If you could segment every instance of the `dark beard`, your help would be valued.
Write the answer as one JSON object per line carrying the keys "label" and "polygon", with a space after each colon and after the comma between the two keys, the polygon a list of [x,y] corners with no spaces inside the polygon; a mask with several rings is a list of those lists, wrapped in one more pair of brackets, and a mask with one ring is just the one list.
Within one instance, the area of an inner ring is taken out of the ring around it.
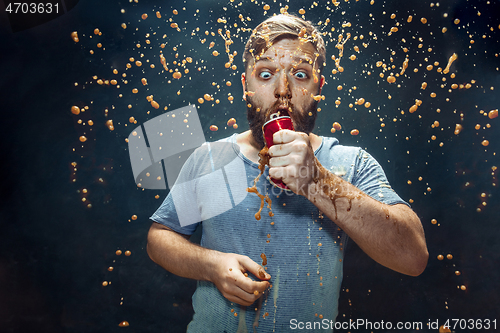
{"label": "dark beard", "polygon": [[[269,108],[265,110],[262,109],[258,111],[251,97],[248,95],[246,96],[247,108],[247,118],[252,135],[261,150],[265,145],[262,127],[266,121],[268,121],[271,114],[274,113],[280,103],[279,99]],[[293,111],[288,113],[293,122],[295,131],[301,132],[309,134],[313,131],[317,114],[317,107],[318,101],[313,100],[305,109],[303,113],[298,112],[294,112],[294,106],[289,102],[288,104]],[[248,104],[252,105],[248,108]]]}

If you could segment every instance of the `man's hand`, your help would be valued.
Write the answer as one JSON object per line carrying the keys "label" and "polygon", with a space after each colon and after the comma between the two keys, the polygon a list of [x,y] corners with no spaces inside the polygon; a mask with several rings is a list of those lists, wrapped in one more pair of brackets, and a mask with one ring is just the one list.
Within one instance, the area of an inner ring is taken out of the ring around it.
{"label": "man's hand", "polygon": [[[271,277],[262,267],[247,256],[229,253],[221,253],[217,257],[217,261],[212,275],[209,281],[213,282],[225,298],[232,302],[245,306],[249,306],[262,296],[264,292],[271,285],[268,281]],[[264,281],[254,281],[244,274],[248,272],[252,274],[259,279]]]}
{"label": "man's hand", "polygon": [[270,147],[268,153],[271,157],[269,161],[269,174],[271,178],[280,179],[295,193],[300,195],[307,196],[308,188],[313,181],[318,172],[316,166],[314,152],[311,145],[309,136],[305,133],[288,130],[281,130],[273,134],[274,145]]}

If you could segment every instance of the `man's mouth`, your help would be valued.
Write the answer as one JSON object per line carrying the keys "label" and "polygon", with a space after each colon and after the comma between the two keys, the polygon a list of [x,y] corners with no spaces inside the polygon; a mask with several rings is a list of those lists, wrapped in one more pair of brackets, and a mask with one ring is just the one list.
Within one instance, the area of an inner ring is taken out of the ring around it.
{"label": "man's mouth", "polygon": [[279,115],[280,117],[283,116],[290,116],[290,111],[291,113],[290,107],[285,105],[281,105],[277,107],[276,111]]}
{"label": "man's mouth", "polygon": [[272,118],[281,117],[285,116],[292,117],[293,109],[294,109],[292,104],[291,104],[289,100],[285,100],[281,99],[282,100],[277,100],[272,107],[267,110],[266,114],[266,118],[265,116],[266,121],[270,120]]}
{"label": "man's mouth", "polygon": [[293,106],[289,99],[279,99],[276,104],[274,109],[275,109],[274,113],[279,113],[279,116],[289,116],[290,118],[292,111],[293,113]]}

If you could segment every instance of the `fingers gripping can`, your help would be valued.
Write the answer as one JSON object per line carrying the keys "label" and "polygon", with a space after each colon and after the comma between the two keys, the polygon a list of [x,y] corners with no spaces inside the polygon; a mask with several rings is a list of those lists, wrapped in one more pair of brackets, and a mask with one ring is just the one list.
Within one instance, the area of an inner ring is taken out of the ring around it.
{"label": "fingers gripping can", "polygon": [[[288,116],[279,116],[278,113],[275,113],[270,115],[270,120],[266,122],[263,126],[263,131],[266,144],[268,148],[272,147],[274,145],[273,138],[273,134],[278,131],[283,129],[294,130],[293,124],[291,118]],[[290,189],[280,180],[272,178],[268,178],[271,183],[275,186],[286,190]]]}

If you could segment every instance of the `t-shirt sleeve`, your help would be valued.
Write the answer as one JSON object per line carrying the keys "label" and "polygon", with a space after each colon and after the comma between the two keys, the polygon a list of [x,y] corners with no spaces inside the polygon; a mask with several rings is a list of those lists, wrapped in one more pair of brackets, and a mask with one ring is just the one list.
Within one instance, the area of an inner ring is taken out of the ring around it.
{"label": "t-shirt sleeve", "polygon": [[172,195],[172,192],[170,192],[165,199],[160,207],[153,214],[150,218],[153,221],[161,224],[171,229],[176,232],[186,235],[192,235],[196,229],[199,223],[193,223],[185,226],[181,226]]}
{"label": "t-shirt sleeve", "polygon": [[198,210],[195,190],[196,184],[196,177],[192,176],[196,173],[195,158],[193,153],[185,163],[181,170],[179,175],[174,185],[161,205],[150,218],[153,221],[161,224],[171,229],[176,232],[186,235],[192,235],[201,221]]}
{"label": "t-shirt sleeve", "polygon": [[192,153],[183,166],[169,194],[161,206],[150,218],[154,221],[160,223],[180,233],[189,235],[193,233],[199,223],[203,221],[219,215],[241,202],[247,196],[246,185],[246,175],[244,163],[238,156],[233,144],[225,139],[217,142],[203,144]]}
{"label": "t-shirt sleeve", "polygon": [[398,194],[392,189],[382,168],[378,162],[368,153],[362,149],[360,149],[356,161],[356,168],[352,183],[354,185],[371,197],[380,202],[390,205],[398,204],[401,203],[409,206],[409,204],[400,198]]}

